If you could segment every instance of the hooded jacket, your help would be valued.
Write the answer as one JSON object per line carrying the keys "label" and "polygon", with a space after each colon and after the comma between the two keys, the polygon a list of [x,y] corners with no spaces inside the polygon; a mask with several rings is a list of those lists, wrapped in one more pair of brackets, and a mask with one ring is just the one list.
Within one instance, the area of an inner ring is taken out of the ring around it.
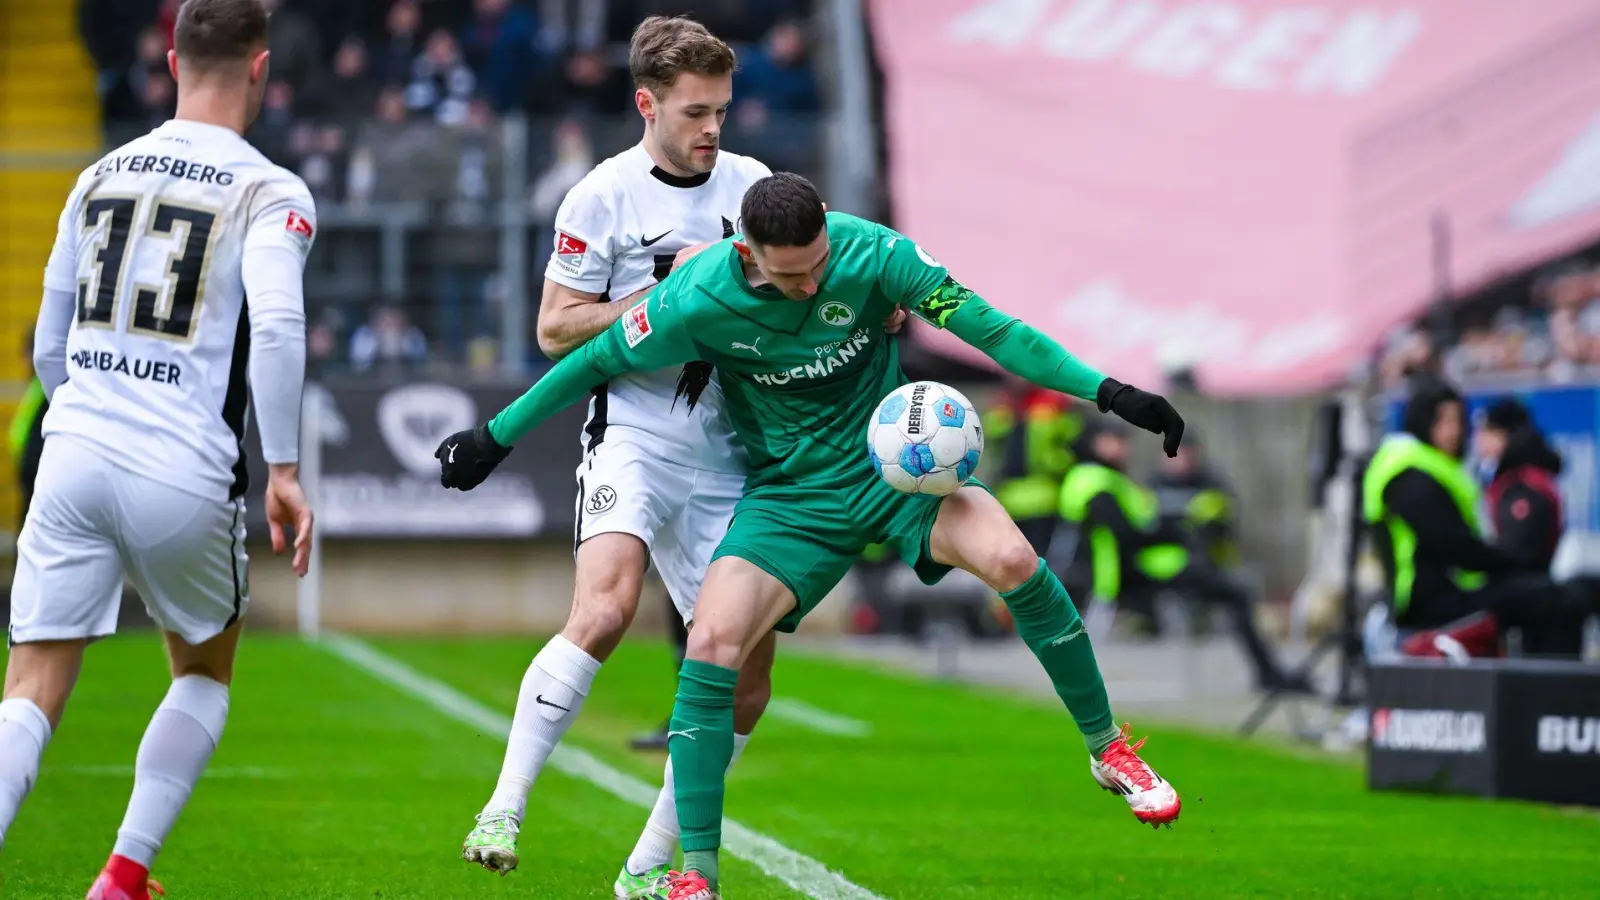
{"label": "hooded jacket", "polygon": [[[1393,477],[1383,488],[1382,498],[1387,511],[1404,522],[1415,535],[1416,544],[1411,556],[1415,574],[1408,599],[1396,607],[1396,625],[1405,629],[1437,627],[1472,611],[1451,573],[1456,570],[1486,573],[1492,578],[1527,570],[1531,564],[1485,541],[1463,515],[1455,500],[1440,481],[1417,468],[1408,468]],[[1447,385],[1435,382],[1418,385],[1403,416],[1403,431],[1427,444],[1439,406],[1447,402],[1462,402],[1460,395]],[[1375,528],[1373,533],[1389,583],[1394,584],[1398,566],[1388,528]]]}
{"label": "hooded jacket", "polygon": [[1564,467],[1560,455],[1550,447],[1537,428],[1530,424],[1517,429],[1510,436],[1486,495],[1497,546],[1523,560],[1531,572],[1547,573],[1564,530],[1563,506],[1556,479]]}

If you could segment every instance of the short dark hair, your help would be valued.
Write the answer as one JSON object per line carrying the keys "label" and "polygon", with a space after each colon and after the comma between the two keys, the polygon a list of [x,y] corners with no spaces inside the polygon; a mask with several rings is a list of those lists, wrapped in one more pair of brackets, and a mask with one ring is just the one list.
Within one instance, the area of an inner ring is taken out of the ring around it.
{"label": "short dark hair", "polygon": [[201,63],[235,61],[248,57],[267,42],[269,15],[260,0],[184,0],[178,11],[174,37],[175,48],[180,59]]}
{"label": "short dark hair", "polygon": [[650,16],[638,25],[631,38],[629,57],[629,69],[636,86],[646,88],[659,97],[675,83],[679,76],[686,73],[715,77],[732,73],[736,67],[736,58],[733,50],[700,23],[686,17]]}
{"label": "short dark hair", "polygon": [[762,246],[806,246],[816,239],[826,225],[825,208],[816,187],[807,179],[794,173],[780,172],[760,179],[750,186],[741,201],[742,232],[750,243]]}

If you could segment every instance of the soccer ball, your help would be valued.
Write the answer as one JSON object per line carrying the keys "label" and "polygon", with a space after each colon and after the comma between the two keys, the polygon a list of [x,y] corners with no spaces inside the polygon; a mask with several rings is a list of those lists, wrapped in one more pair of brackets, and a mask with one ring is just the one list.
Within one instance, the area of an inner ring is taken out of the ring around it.
{"label": "soccer ball", "polygon": [[946,385],[924,381],[903,385],[885,397],[878,406],[867,429],[868,448],[875,470],[891,486],[904,493],[943,496],[953,493],[971,477],[982,455],[983,437],[978,414],[966,397]]}

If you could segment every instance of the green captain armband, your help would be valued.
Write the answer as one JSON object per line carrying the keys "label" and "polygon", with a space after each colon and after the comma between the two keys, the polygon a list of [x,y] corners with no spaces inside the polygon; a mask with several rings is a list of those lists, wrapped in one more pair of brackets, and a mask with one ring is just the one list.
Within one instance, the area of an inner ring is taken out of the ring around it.
{"label": "green captain armband", "polygon": [[976,293],[947,274],[944,281],[919,303],[912,310],[932,326],[943,329],[951,316],[977,295]]}

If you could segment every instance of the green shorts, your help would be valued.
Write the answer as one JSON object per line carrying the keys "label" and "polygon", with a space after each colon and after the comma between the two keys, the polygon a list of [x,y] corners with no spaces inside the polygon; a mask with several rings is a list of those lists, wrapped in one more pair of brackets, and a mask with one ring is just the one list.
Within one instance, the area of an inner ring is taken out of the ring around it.
{"label": "green shorts", "polygon": [[[887,543],[926,585],[936,583],[953,568],[934,561],[928,542],[943,498],[900,493],[873,475],[856,485],[844,488],[785,485],[758,487],[746,494],[737,505],[729,530],[713,555],[713,560],[728,556],[746,559],[778,579],[795,596],[796,606],[775,626],[778,631],[793,632],[801,621],[839,583],[869,544]],[[975,478],[967,483],[989,490]]]}

